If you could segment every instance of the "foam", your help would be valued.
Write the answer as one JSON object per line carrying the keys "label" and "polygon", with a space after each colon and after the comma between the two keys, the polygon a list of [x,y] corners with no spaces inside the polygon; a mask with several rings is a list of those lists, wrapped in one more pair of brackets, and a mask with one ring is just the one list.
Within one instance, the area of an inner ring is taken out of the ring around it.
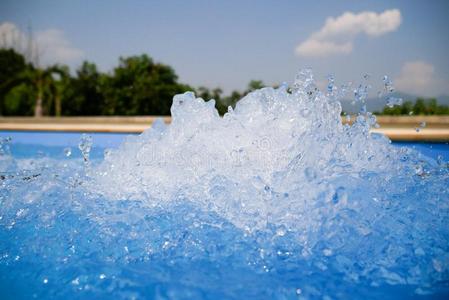
{"label": "foam", "polygon": [[249,93],[222,117],[217,114],[213,100],[205,101],[190,93],[174,96],[172,108],[172,124],[166,125],[160,120],[140,136],[130,136],[117,150],[108,150],[103,161],[89,159],[92,142],[86,135],[80,142],[81,159],[75,159],[61,148],[62,159],[13,159],[5,150],[0,161],[2,175],[0,198],[0,240],[5,241],[0,246],[0,291],[21,298],[81,297],[147,298],[244,299],[347,298],[388,298],[444,295],[448,292],[449,264],[449,232],[448,169],[445,163],[433,161],[408,148],[393,147],[387,137],[368,133],[377,122],[372,114],[363,111],[352,126],[341,123],[340,88],[336,88],[333,77],[325,94],[317,89],[310,70],[299,73],[291,87],[265,88]]}

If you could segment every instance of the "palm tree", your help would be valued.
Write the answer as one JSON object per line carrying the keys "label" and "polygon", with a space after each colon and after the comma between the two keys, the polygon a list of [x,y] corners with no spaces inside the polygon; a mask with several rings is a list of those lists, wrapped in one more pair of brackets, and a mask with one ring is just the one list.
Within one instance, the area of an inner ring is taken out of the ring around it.
{"label": "palm tree", "polygon": [[[55,98],[56,115],[60,115],[61,111],[61,95],[60,88],[55,88],[55,82],[54,75],[60,76],[62,82],[68,73],[65,68],[56,65],[44,69],[42,68],[34,68],[31,66],[18,74],[18,75],[0,85],[0,90],[6,91],[21,83],[26,83],[34,87],[36,97],[34,109],[34,117],[42,117],[44,113],[44,96],[47,91]],[[50,97],[50,105],[52,100]]]}
{"label": "palm tree", "polygon": [[57,65],[50,68],[49,67],[50,75],[52,78],[49,83],[54,101],[55,109],[55,116],[60,118],[62,109],[62,95],[70,77],[68,67],[64,66],[57,66]]}
{"label": "palm tree", "polygon": [[[66,80],[68,72],[62,67],[55,65],[56,66],[51,66],[45,69],[37,68],[35,74],[31,78],[31,82],[33,82],[36,88],[36,100],[34,112],[34,117],[42,117],[44,109],[43,108],[43,98],[46,90],[51,93],[50,100],[47,104],[49,110],[51,105],[54,99],[55,105],[55,115],[60,117],[61,113],[61,106],[62,82],[64,80]],[[58,80],[55,79],[55,76],[60,78]],[[46,113],[50,113],[49,111]]]}

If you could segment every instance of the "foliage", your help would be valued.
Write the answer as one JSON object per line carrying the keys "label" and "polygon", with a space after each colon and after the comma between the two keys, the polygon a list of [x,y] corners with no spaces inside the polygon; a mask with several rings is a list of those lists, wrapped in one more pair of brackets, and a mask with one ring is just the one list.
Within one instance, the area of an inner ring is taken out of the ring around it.
{"label": "foliage", "polygon": [[39,68],[25,62],[23,56],[13,50],[0,50],[0,71],[2,75],[0,83],[0,115],[32,115],[33,111],[36,116],[43,115],[147,115],[151,114],[158,115],[169,114],[173,95],[193,89],[187,85],[179,83],[177,76],[173,69],[169,66],[154,62],[151,58],[145,55],[120,58],[119,66],[115,68],[111,74],[99,72],[95,64],[85,61],[76,72],[75,76],[71,75],[69,69],[65,66],[52,66],[45,68]]}
{"label": "foliage", "polygon": [[3,107],[3,111],[10,115],[19,115],[32,116],[34,113],[34,92],[32,88],[28,85],[24,83],[20,83],[12,88],[4,97]]}
{"label": "foliage", "polygon": [[[0,49],[0,116],[5,110],[5,98],[8,92],[17,85],[10,79],[17,77],[21,73],[25,71],[28,67],[23,56],[17,53],[11,49]],[[10,96],[9,101],[9,105],[12,105],[14,107],[18,107],[20,103],[14,103],[13,99]],[[16,89],[15,94],[17,98],[18,92]]]}
{"label": "foliage", "polygon": [[[23,56],[11,49],[0,49],[0,74],[2,74],[0,84],[0,115],[29,115],[34,113],[35,116],[48,115],[60,115],[61,99],[61,93],[63,89],[58,81],[62,81],[63,78],[69,76],[67,67],[57,66],[52,66],[45,68],[36,67],[31,64],[27,64]],[[56,75],[61,80],[56,79]]]}
{"label": "foliage", "polygon": [[[237,101],[252,91],[264,87],[263,82],[258,80],[250,81],[244,92],[234,91],[225,96],[220,88],[209,89],[205,87],[195,89],[178,81],[178,77],[175,72],[170,66],[155,62],[147,54],[120,58],[118,66],[108,73],[100,72],[94,63],[86,61],[72,74],[67,66],[54,65],[44,68],[26,62],[24,56],[11,49],[0,49],[0,115],[50,115],[54,116],[99,115],[169,115],[173,96],[186,91],[195,91],[196,95],[206,100],[214,99],[218,111],[222,115],[228,111],[229,107],[235,107]],[[419,98],[416,103],[406,102],[402,105],[384,109],[381,114],[391,115],[426,114],[449,114],[449,110],[447,106],[438,105],[436,99],[425,99]]]}
{"label": "foliage", "polygon": [[408,100],[401,105],[392,107],[393,108],[385,107],[380,114],[385,115],[442,115],[449,114],[449,107],[442,105],[438,105],[437,100],[434,98],[426,99],[422,98],[418,98],[414,104]]}
{"label": "foliage", "polygon": [[83,115],[102,115],[105,104],[105,98],[101,86],[101,82],[104,75],[99,73],[95,64],[85,61],[76,72],[76,77],[69,77],[67,81],[64,82],[64,89],[62,92],[65,105],[62,106],[62,114],[70,116]]}
{"label": "foliage", "polygon": [[105,110],[102,114],[113,115],[165,115],[170,113],[171,102],[174,95],[191,89],[189,86],[177,83],[177,76],[171,67],[158,63],[154,63],[152,59],[146,55],[142,55],[125,58],[120,58],[120,63],[111,75],[104,75],[102,82],[102,86],[105,99]]}

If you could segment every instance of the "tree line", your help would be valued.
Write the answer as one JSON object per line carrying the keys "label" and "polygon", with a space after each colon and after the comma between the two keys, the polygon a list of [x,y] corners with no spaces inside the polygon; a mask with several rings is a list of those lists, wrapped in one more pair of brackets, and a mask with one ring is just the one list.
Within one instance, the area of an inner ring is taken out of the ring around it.
{"label": "tree line", "polygon": [[218,111],[223,114],[245,94],[264,85],[261,81],[251,81],[247,90],[243,92],[233,91],[229,96],[224,96],[220,88],[210,89],[203,87],[196,88],[180,82],[174,70],[169,66],[156,62],[146,54],[120,58],[118,65],[109,73],[100,72],[94,63],[86,61],[72,74],[67,66],[55,65],[43,68],[26,61],[24,56],[12,49],[0,49],[0,115],[9,116],[15,115],[28,116],[66,116],[89,115],[169,115],[173,96],[187,91],[194,91],[196,95],[205,99],[215,99]]}
{"label": "tree line", "polygon": [[[40,67],[30,62],[22,54],[12,49],[0,49],[0,116],[63,116],[116,115],[169,115],[173,96],[187,91],[194,91],[197,96],[207,100],[216,99],[216,107],[220,114],[224,114],[230,106],[235,106],[236,102],[249,92],[264,86],[262,81],[254,80],[249,83],[247,88],[244,92],[234,91],[228,95],[223,95],[223,91],[219,88],[211,89],[204,87],[195,88],[184,83],[179,82],[178,77],[172,67],[156,62],[146,54],[120,58],[117,66],[110,72],[100,72],[94,63],[86,61],[72,74],[67,66],[59,65]],[[406,101],[403,105],[384,109],[381,114],[397,115],[404,114],[449,114],[449,110],[447,106],[438,105],[435,99],[418,99],[415,104]]]}
{"label": "tree line", "polygon": [[449,115],[449,107],[445,105],[439,105],[435,98],[424,99],[426,98],[418,98],[414,104],[410,101],[405,101],[402,105],[391,107],[385,107],[380,114],[385,115]]}

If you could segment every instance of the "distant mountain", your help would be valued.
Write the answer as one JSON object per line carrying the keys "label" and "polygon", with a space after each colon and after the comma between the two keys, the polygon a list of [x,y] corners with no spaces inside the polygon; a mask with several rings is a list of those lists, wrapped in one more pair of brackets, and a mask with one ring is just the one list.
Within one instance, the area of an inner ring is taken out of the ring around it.
{"label": "distant mountain", "polygon": [[[367,99],[366,103],[368,111],[373,112],[378,112],[382,111],[386,104],[385,97],[377,98],[379,97],[373,97]],[[353,99],[343,99],[341,100],[343,111],[350,113],[356,113],[360,111],[361,105],[362,104],[358,103],[352,104]],[[420,96],[413,95],[405,93],[400,92],[396,92],[392,94],[395,97],[402,98],[403,102],[408,101],[415,103],[417,98],[419,98]],[[449,106],[449,95],[443,95],[436,97],[438,104],[443,105]],[[422,98],[427,99],[427,97],[420,97]]]}
{"label": "distant mountain", "polygon": [[436,98],[438,102],[438,104],[445,105],[449,106],[449,95],[441,95],[437,97]]}

